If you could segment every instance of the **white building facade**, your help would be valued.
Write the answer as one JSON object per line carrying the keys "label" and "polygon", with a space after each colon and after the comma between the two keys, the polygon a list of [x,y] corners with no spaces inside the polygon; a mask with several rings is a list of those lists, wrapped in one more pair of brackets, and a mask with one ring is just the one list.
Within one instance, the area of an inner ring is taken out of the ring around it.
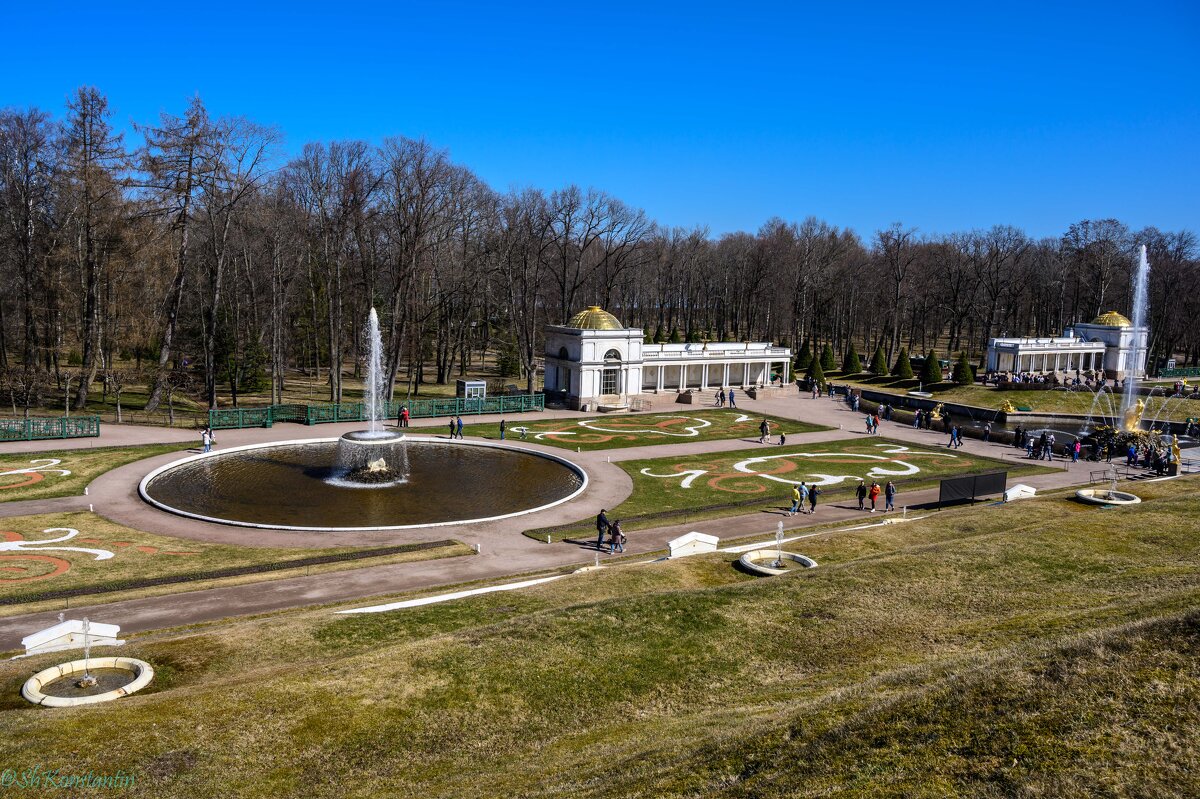
{"label": "white building facade", "polygon": [[1063,337],[992,338],[989,342],[986,365],[988,372],[1037,373],[1095,373],[1111,379],[1123,379],[1128,376],[1145,376],[1147,345],[1147,329],[1134,327],[1126,317],[1114,311],[1110,311],[1085,324],[1081,323],[1066,331]]}
{"label": "white building facade", "polygon": [[737,388],[746,389],[782,383],[788,379],[791,350],[764,342],[681,343],[645,344],[643,329],[625,327],[614,317],[595,305],[576,315],[565,325],[548,325],[545,332],[545,390],[548,395],[558,394],[568,407],[592,409],[624,407],[640,395]]}

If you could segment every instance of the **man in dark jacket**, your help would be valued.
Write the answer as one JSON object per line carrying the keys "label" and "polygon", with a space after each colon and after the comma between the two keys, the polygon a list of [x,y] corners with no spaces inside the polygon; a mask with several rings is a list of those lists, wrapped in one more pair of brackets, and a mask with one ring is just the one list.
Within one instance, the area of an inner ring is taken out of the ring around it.
{"label": "man in dark jacket", "polygon": [[606,515],[605,509],[602,509],[596,518],[596,525],[598,533],[596,546],[597,550],[601,550],[603,546],[605,538],[609,528],[609,521]]}

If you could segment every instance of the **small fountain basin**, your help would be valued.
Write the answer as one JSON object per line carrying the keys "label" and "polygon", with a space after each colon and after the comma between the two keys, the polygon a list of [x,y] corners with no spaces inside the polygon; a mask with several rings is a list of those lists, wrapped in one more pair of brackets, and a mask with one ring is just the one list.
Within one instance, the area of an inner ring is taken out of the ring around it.
{"label": "small fountain basin", "polygon": [[1141,499],[1134,494],[1110,489],[1080,489],[1075,492],[1076,498],[1085,503],[1103,505],[1129,505],[1141,503]]}
{"label": "small fountain basin", "polygon": [[[131,694],[147,686],[153,680],[154,670],[150,664],[138,659],[119,657],[101,657],[73,661],[48,668],[30,677],[24,684],[21,690],[22,696],[29,702],[47,707],[70,707],[111,701]],[[75,695],[54,695],[55,686],[67,681],[75,683],[71,678],[83,678],[86,673],[95,673],[101,681],[101,687],[121,681],[113,680],[114,672],[126,674],[128,678],[125,682],[109,690],[91,694],[75,690],[69,692]]]}
{"label": "small fountain basin", "polygon": [[[818,564],[812,559],[802,555],[788,552],[779,552],[774,549],[759,549],[746,552],[739,559],[739,564],[748,571],[761,576],[777,576],[798,570],[815,568]],[[776,561],[784,561],[783,567],[777,567],[773,565]]]}

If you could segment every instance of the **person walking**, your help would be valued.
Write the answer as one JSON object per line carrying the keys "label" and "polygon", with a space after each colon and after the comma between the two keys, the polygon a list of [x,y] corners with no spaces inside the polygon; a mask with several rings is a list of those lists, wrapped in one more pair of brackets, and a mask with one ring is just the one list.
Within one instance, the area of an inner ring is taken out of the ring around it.
{"label": "person walking", "polygon": [[620,520],[615,520],[609,528],[610,545],[609,553],[619,552],[623,553],[625,549],[624,545],[626,540],[620,526]]}
{"label": "person walking", "polygon": [[727,396],[728,404],[731,409],[737,407],[735,399],[735,394],[734,389],[730,388]]}
{"label": "person walking", "polygon": [[804,499],[800,491],[800,486],[793,483],[792,494],[792,504],[788,512],[788,516],[793,516],[802,509]]}
{"label": "person walking", "polygon": [[608,532],[610,523],[606,515],[605,509],[602,509],[596,517],[597,539],[596,546],[597,550],[601,550]]}
{"label": "person walking", "polygon": [[212,441],[212,433],[211,428],[205,426],[201,432],[202,452],[207,453],[211,451]]}
{"label": "person walking", "polygon": [[809,513],[814,515],[818,500],[818,497],[822,492],[818,485],[814,485],[808,489],[808,495],[810,507]]}
{"label": "person walking", "polygon": [[398,418],[398,426],[401,428],[408,428],[409,426],[410,413],[407,406],[403,406],[400,410]]}
{"label": "person walking", "polygon": [[864,481],[861,478],[855,490],[858,503],[858,510],[865,510],[865,502],[868,492],[867,488]]}
{"label": "person walking", "polygon": [[894,482],[889,480],[886,485],[884,490],[885,502],[885,512],[890,512],[894,510],[894,501],[897,490]]}
{"label": "person walking", "polygon": [[869,436],[872,432],[872,417],[869,413],[865,417],[866,432]]}
{"label": "person walking", "polygon": [[876,512],[877,508],[876,507],[877,500],[881,492],[881,489],[877,482],[873,481],[869,490],[868,495],[870,503],[870,512]]}
{"label": "person walking", "polygon": [[759,426],[760,432],[759,444],[764,444],[768,442],[770,431],[770,426],[767,420],[762,419]]}
{"label": "person walking", "polygon": [[1072,463],[1077,463],[1081,454],[1082,446],[1080,441],[1077,437],[1071,445],[1070,449],[1072,458]]}
{"label": "person walking", "polygon": [[464,436],[463,435],[463,428],[464,424],[461,416],[457,417],[456,430],[457,438],[461,440]]}
{"label": "person walking", "polygon": [[450,417],[448,424],[449,430],[449,436],[452,441],[455,437],[455,433],[456,429],[454,417]]}
{"label": "person walking", "polygon": [[983,442],[990,442],[991,422],[985,422],[983,426],[982,436]]}
{"label": "person walking", "polygon": [[879,431],[880,416],[878,410],[877,410],[873,416],[873,434],[878,435]]}
{"label": "person walking", "polygon": [[715,401],[716,407],[721,408],[724,404],[724,392],[718,387],[715,397]]}
{"label": "person walking", "polygon": [[785,445],[786,440],[786,436],[785,432],[781,430],[780,433],[779,440],[778,444],[781,446]]}
{"label": "person walking", "polygon": [[1042,460],[1053,461],[1053,449],[1055,441],[1054,437],[1051,433],[1046,439],[1046,443],[1043,447]]}
{"label": "person walking", "polygon": [[922,415],[922,411],[919,409],[915,411],[913,419],[912,426],[915,429],[919,429],[920,427]]}
{"label": "person walking", "polygon": [[499,436],[501,441],[505,440],[506,432],[506,420],[502,418],[499,424]]}

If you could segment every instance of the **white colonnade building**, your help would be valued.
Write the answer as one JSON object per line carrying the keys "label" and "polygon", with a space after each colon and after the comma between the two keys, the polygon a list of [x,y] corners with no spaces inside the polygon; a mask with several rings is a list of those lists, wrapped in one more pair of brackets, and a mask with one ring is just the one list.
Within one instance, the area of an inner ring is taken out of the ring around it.
{"label": "white colonnade building", "polygon": [[1128,376],[1145,376],[1147,329],[1134,327],[1128,319],[1116,311],[1109,311],[1090,322],[1077,324],[1061,337],[994,338],[989,341],[986,367],[988,371],[1021,373],[1094,372],[1112,379],[1123,379]]}
{"label": "white colonnade building", "polygon": [[745,390],[787,381],[792,350],[765,342],[725,342],[645,344],[642,328],[626,328],[612,315],[595,305],[573,316],[565,325],[548,325],[545,331],[545,388],[547,395],[557,394],[568,407],[591,410],[625,407],[640,395],[737,388]]}

